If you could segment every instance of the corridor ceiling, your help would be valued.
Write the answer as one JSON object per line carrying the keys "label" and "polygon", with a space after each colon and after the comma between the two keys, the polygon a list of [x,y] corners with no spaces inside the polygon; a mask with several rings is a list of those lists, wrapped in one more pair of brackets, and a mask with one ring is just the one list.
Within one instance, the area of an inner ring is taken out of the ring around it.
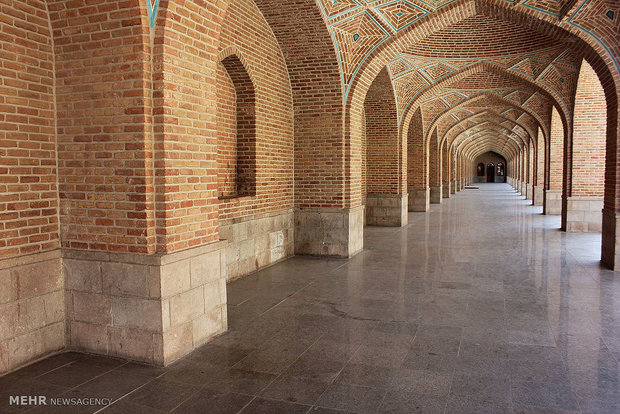
{"label": "corridor ceiling", "polygon": [[[406,129],[415,111],[421,110],[425,135],[429,138],[436,127],[438,144],[447,141],[453,151],[477,144],[468,151],[474,156],[493,149],[508,159],[530,141],[535,149],[539,130],[545,140],[549,137],[552,107],[556,107],[564,123],[570,120],[578,75],[583,57],[575,51],[572,37],[555,33],[545,33],[538,27],[510,16],[489,2],[471,2],[461,8],[454,7],[454,0],[319,0],[319,6],[330,31],[339,59],[343,92],[346,101],[358,74],[379,54],[390,55],[386,63],[392,83],[397,104],[399,125]],[[549,19],[559,20],[568,17],[571,22],[592,19],[593,11],[578,5],[585,2],[570,0],[524,0],[516,2],[505,0],[516,8],[544,15]],[[617,20],[608,22],[596,15],[601,24],[617,25]]]}

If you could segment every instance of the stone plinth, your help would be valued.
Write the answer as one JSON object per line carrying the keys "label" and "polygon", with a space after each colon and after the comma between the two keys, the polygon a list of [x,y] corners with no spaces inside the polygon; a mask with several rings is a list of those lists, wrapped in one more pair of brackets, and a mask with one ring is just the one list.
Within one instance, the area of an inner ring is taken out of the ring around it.
{"label": "stone plinth", "polygon": [[430,188],[430,203],[433,204],[441,204],[443,198],[442,194],[443,190],[442,186],[433,186],[431,187]]}
{"label": "stone plinth", "polygon": [[69,250],[62,251],[66,279],[65,290],[67,301],[67,332],[70,349],[122,357],[158,365],[165,365],[185,355],[227,329],[225,241],[215,243],[170,254],[156,255],[130,254]]}
{"label": "stone plinth", "polygon": [[408,206],[408,210],[412,212],[425,212],[429,210],[430,206],[430,186],[425,189],[409,189]]}
{"label": "stone plinth", "polygon": [[0,260],[0,375],[65,348],[65,307],[61,255],[59,249],[47,252],[33,254]]}
{"label": "stone plinth", "polygon": [[567,231],[572,232],[602,232],[602,215],[603,201],[602,197],[569,197],[563,199],[563,207],[562,212],[563,216],[562,223],[562,228]]}
{"label": "stone plinth", "polygon": [[290,209],[283,212],[277,212],[225,220],[220,220],[219,231],[220,238],[227,240],[226,255],[228,281],[248,274],[284,259],[294,254],[294,211]]}
{"label": "stone plinth", "polygon": [[375,195],[369,194],[366,199],[365,213],[366,215],[366,224],[369,226],[378,226],[401,227],[407,225],[408,221],[408,195]]}
{"label": "stone plinth", "polygon": [[330,208],[314,209],[308,208],[295,210],[295,253],[302,255],[314,255],[344,257],[351,257],[363,249],[364,206],[359,206],[354,208],[346,209]]}
{"label": "stone plinth", "polygon": [[533,204],[537,206],[543,206],[544,202],[544,190],[542,186],[534,186],[533,193],[534,195]]}
{"label": "stone plinth", "polygon": [[525,189],[526,187],[526,193],[525,195],[527,200],[533,200],[534,196],[534,186],[531,184],[526,184]]}
{"label": "stone plinth", "polygon": [[620,270],[620,241],[618,237],[620,234],[620,217],[614,212],[616,211],[605,208],[602,211],[602,238],[601,261],[605,266],[613,270]]}
{"label": "stone plinth", "polygon": [[558,215],[562,213],[562,190],[544,190],[544,195],[543,214],[550,215]]}
{"label": "stone plinth", "polygon": [[442,197],[445,198],[449,198],[451,194],[451,187],[450,182],[445,182],[447,183],[443,183],[442,190]]}

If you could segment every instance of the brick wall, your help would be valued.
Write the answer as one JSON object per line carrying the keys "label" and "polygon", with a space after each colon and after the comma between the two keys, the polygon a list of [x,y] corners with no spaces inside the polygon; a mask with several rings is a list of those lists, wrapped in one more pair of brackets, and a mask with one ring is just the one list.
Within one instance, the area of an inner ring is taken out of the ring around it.
{"label": "brick wall", "polygon": [[552,111],[551,120],[551,127],[550,136],[548,169],[549,173],[549,181],[546,186],[547,190],[562,191],[563,175],[563,159],[564,137],[564,128],[559,114],[555,106]]}
{"label": "brick wall", "polygon": [[362,125],[360,137],[361,137],[361,157],[362,161],[361,168],[361,182],[362,194],[361,196],[362,200],[362,204],[366,204],[367,190],[367,170],[368,166],[367,159],[367,143],[366,120],[365,111],[362,111]]}
{"label": "brick wall", "polygon": [[218,67],[216,82],[218,86],[217,91],[217,123],[218,145],[217,149],[218,165],[218,197],[234,197],[237,193],[237,117],[236,96],[235,87],[227,71],[223,67]]}
{"label": "brick wall", "polygon": [[407,165],[408,169],[407,173],[408,185],[408,189],[424,189],[428,187],[428,153],[425,149],[423,130],[423,123],[421,110],[419,108],[413,115],[409,124],[407,134],[407,146],[408,150]]}
{"label": "brick wall", "polygon": [[58,175],[60,198],[60,216],[63,247],[84,249],[147,253],[154,251],[155,236],[153,226],[153,193],[151,165],[149,92],[145,88],[150,82],[150,55],[147,47],[148,29],[135,3],[124,1],[101,2],[93,4],[87,0],[67,1],[51,1],[49,5],[55,42],[56,64],[56,90],[58,129]]}
{"label": "brick wall", "polygon": [[0,3],[0,49],[2,53],[0,64],[0,258],[10,257],[57,248],[59,244],[58,211],[58,199],[56,179],[55,121],[54,106],[54,64],[52,35],[49,28],[49,18],[45,1],[13,1]]}
{"label": "brick wall", "polygon": [[[312,1],[283,2],[279,0],[256,0],[255,2],[273,31],[285,59],[293,92],[294,114],[295,158],[294,162],[295,176],[295,208],[345,207],[344,169],[345,145],[343,135],[343,96],[340,73],[335,48],[316,3]],[[361,162],[358,170],[361,174]]]}
{"label": "brick wall", "polygon": [[155,165],[157,248],[159,252],[170,252],[217,241],[219,237],[218,230],[217,166],[216,93],[219,35],[218,29],[225,14],[226,2],[209,3],[209,8],[199,1],[173,2],[160,2],[159,18],[155,26],[154,54],[153,61],[154,151]]}
{"label": "brick wall", "polygon": [[442,168],[440,148],[438,148],[437,137],[437,131],[435,128],[432,132],[428,143],[429,147],[429,168],[430,186],[435,187],[442,185]]}
{"label": "brick wall", "polygon": [[450,183],[452,176],[453,165],[452,164],[452,156],[448,147],[447,141],[444,141],[441,146],[441,151],[440,149],[441,154],[442,164],[442,182],[445,184]]}
{"label": "brick wall", "polygon": [[398,127],[396,103],[389,75],[385,69],[377,77],[369,90],[364,104],[365,120],[364,132],[366,145],[366,180],[367,194],[401,194],[406,193],[406,186],[405,175],[402,169],[407,163],[402,158],[404,148],[400,144],[400,137]]}
{"label": "brick wall", "polygon": [[605,145],[606,135],[606,102],[603,88],[596,74],[587,62],[583,60],[578,80],[575,100],[573,124],[572,159],[571,196],[603,197],[604,188]]}
{"label": "brick wall", "polygon": [[[245,275],[293,254],[293,186],[294,172],[292,167],[294,154],[293,139],[293,106],[291,85],[284,57],[272,30],[255,4],[244,0],[230,1],[222,27],[219,46],[221,63],[217,69],[217,95],[218,99],[217,122],[219,177],[219,195],[224,197],[219,200],[219,235],[229,241],[226,251],[228,278],[232,279]],[[244,91],[255,91],[251,100]],[[236,67],[226,62],[232,59],[237,62]]]}
{"label": "brick wall", "polygon": [[[468,173],[471,173],[474,178],[476,182],[487,182],[487,168],[490,163],[494,164],[496,171],[495,177],[498,182],[497,167],[499,163],[503,163],[504,167],[504,173],[506,176],[508,169],[508,164],[506,159],[502,156],[494,152],[487,152],[482,154],[475,159],[473,163],[472,168]],[[483,175],[479,177],[477,170],[480,163],[484,164]]]}
{"label": "brick wall", "polygon": [[546,146],[545,138],[540,128],[537,128],[537,134],[536,138],[538,143],[537,148],[537,160],[535,181],[535,185],[542,187],[545,185],[545,156]]}
{"label": "brick wall", "polygon": [[[293,172],[291,168],[293,161],[293,118],[292,95],[286,64],[276,39],[257,7],[253,3],[242,0],[230,1],[226,17],[223,22],[219,48],[221,57],[229,58],[239,55],[255,90],[255,107],[251,109],[243,109],[244,102],[237,92],[236,113],[249,113],[255,117],[255,124],[252,128],[250,119],[238,119],[236,131],[230,130],[231,107],[235,105],[230,87],[231,79],[227,76],[225,66],[230,70],[230,65],[218,65],[217,87],[218,99],[217,129],[218,137],[232,137],[236,132],[237,140],[254,140],[255,165],[249,169],[255,169],[256,187],[254,197],[244,197],[244,192],[239,193],[242,197],[219,201],[219,219],[223,220],[278,210],[285,210],[293,208]],[[228,163],[237,166],[237,171],[243,171],[244,156],[236,153],[237,161],[226,159]],[[249,181],[251,177],[242,178],[238,182]],[[230,190],[226,186],[220,190],[225,192]],[[237,147],[242,148],[244,143]],[[220,107],[225,110],[220,112]]]}

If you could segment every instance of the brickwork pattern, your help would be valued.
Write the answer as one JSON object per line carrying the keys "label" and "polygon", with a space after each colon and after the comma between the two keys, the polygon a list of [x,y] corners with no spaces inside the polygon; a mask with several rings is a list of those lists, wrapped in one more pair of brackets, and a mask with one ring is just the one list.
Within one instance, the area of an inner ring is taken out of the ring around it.
{"label": "brickwork pattern", "polygon": [[0,48],[2,55],[0,66],[0,258],[10,257],[57,248],[59,244],[57,174],[55,139],[54,67],[53,41],[46,4],[42,1],[24,2],[0,3]]}
{"label": "brickwork pattern", "polygon": [[603,89],[597,76],[590,65],[584,61],[581,68],[576,92],[573,125],[571,191],[570,196],[593,197],[603,197],[604,191],[605,142],[606,136],[606,103]]}

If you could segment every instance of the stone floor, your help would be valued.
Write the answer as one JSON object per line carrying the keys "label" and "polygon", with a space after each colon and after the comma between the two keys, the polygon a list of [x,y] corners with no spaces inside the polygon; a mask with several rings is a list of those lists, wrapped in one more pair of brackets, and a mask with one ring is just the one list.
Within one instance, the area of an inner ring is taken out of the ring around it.
{"label": "stone floor", "polygon": [[440,205],[433,205],[430,213],[410,213],[410,225],[404,228],[366,228],[365,251],[348,261],[296,257],[228,285],[230,331],[168,368],[157,368],[106,358],[70,353],[54,356],[0,379],[0,413],[25,410],[8,404],[8,395],[34,395],[113,398],[116,402],[107,407],[37,407],[27,412],[178,413],[337,413],[341,412],[464,413],[620,413],[620,277],[599,267],[600,234],[569,234],[559,231],[560,217],[546,217],[505,184],[481,184],[479,190],[464,190]]}

